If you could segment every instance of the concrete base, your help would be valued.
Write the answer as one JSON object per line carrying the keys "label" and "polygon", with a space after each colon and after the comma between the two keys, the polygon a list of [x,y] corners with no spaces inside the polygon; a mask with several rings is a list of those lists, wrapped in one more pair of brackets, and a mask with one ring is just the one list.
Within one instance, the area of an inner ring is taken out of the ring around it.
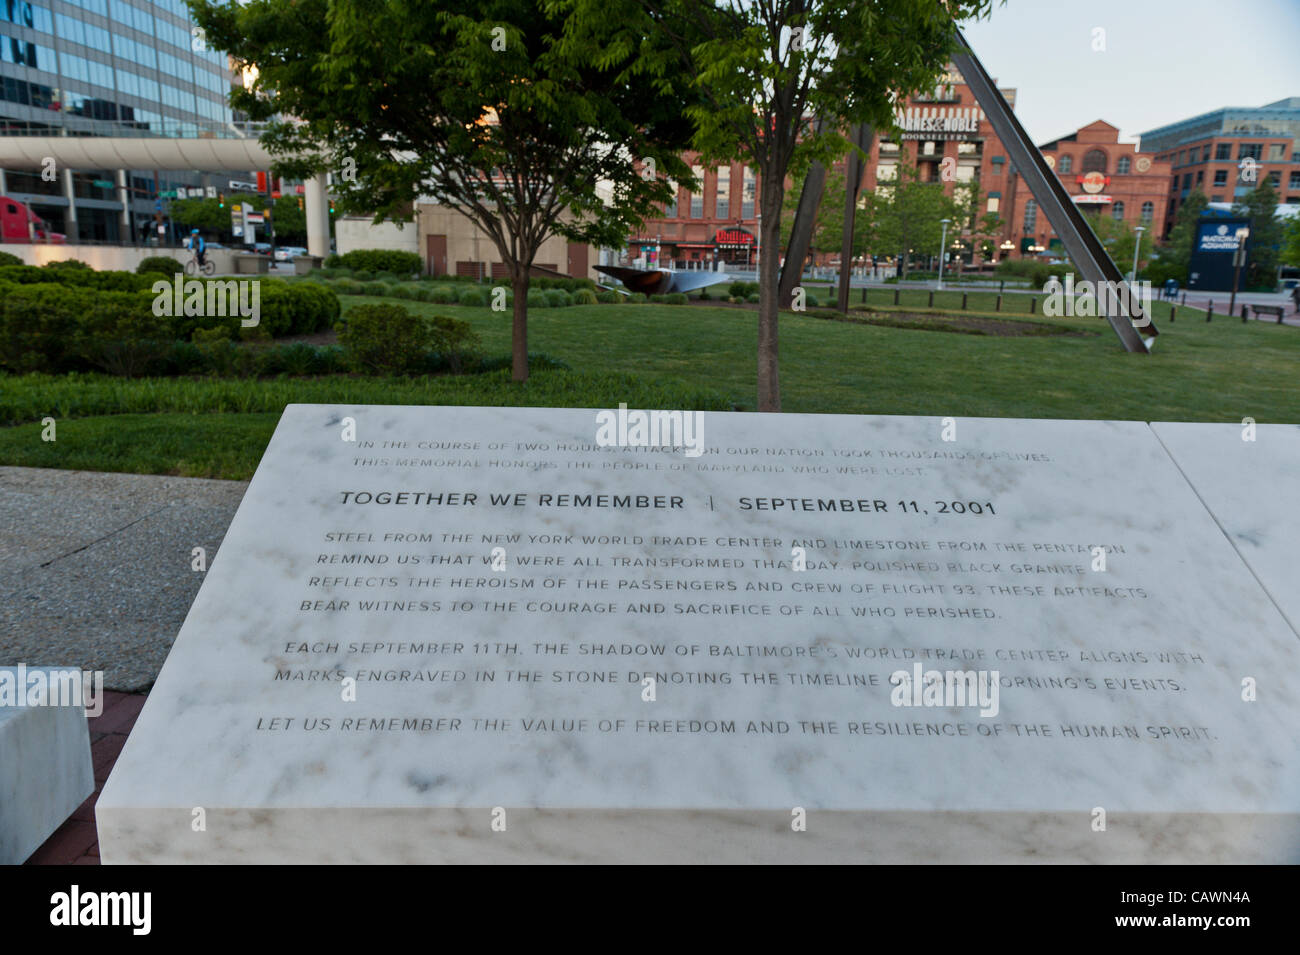
{"label": "concrete base", "polygon": [[[4,706],[0,706],[0,865],[21,864],[93,793],[95,787],[86,715],[82,706]],[[47,673],[67,668],[40,668]],[[14,674],[16,668],[5,667],[0,670]],[[28,676],[38,669],[28,668]]]}

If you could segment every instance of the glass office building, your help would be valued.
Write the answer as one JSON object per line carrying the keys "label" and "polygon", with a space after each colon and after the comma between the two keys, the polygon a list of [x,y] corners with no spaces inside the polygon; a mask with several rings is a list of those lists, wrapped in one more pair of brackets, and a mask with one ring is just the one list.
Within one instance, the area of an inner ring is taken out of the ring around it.
{"label": "glass office building", "polygon": [[[206,47],[181,0],[0,0],[0,132],[8,135],[195,136],[233,119],[227,99],[231,83],[226,56]],[[68,241],[124,241],[157,235],[152,223],[158,194],[179,187],[226,188],[225,178],[196,171],[127,170],[132,237],[125,235],[118,170],[58,170],[54,179],[36,169],[0,171],[0,192],[28,203],[37,214],[68,235]]]}

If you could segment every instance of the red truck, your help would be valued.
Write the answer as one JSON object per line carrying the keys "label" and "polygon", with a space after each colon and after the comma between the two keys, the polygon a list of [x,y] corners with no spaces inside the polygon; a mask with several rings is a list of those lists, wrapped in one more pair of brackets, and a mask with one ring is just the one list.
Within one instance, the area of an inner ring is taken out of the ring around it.
{"label": "red truck", "polygon": [[29,244],[36,243],[65,244],[66,235],[51,231],[46,223],[21,201],[7,196],[0,196],[0,242]]}

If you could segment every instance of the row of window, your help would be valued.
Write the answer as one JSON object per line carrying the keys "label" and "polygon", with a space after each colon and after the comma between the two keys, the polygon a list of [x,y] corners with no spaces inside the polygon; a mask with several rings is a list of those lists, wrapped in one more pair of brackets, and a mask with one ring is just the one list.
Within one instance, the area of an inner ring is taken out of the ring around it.
{"label": "row of window", "polygon": [[[1213,176],[1213,186],[1222,187],[1228,185],[1229,175],[1229,170],[1223,169],[1216,169]],[[1281,170],[1274,170],[1266,173],[1266,178],[1275,189],[1281,188]],[[1290,171],[1289,175],[1288,188],[1295,189],[1300,189],[1300,171]],[[1193,181],[1192,173],[1186,173],[1181,176],[1182,189],[1187,190],[1191,188]],[[1204,170],[1198,170],[1195,174],[1195,185],[1199,187],[1204,184]],[[1179,184],[1179,175],[1174,175],[1173,180],[1174,188],[1177,189]]]}
{"label": "row of window", "polygon": [[[717,168],[717,186],[714,193],[714,211],[711,218],[725,219],[730,218],[731,166]],[[754,170],[746,168],[743,175],[742,186],[741,218],[750,219],[755,216],[756,176]],[[689,217],[695,219],[704,218],[705,200],[703,193],[691,193],[689,200]],[[679,215],[676,184],[672,183],[674,195],[669,204],[665,206],[664,218],[673,218]],[[698,182],[704,183],[704,167],[695,164],[691,169]]]}
{"label": "row of window", "polygon": [[57,70],[54,50],[39,44],[0,34],[0,62],[40,69],[53,72]]}
{"label": "row of window", "polygon": [[[1033,233],[1036,229],[1037,211],[1037,204],[1035,200],[1030,199],[1025,202],[1023,214],[1023,233]],[[1154,203],[1146,200],[1141,207],[1141,222],[1149,224],[1154,215]],[[1118,221],[1125,219],[1125,202],[1117,201],[1111,204],[1111,217]]]}
{"label": "row of window", "polygon": [[52,18],[49,9],[20,0],[0,0],[0,22],[7,22],[28,27],[32,29],[48,33],[52,31]]}
{"label": "row of window", "polygon": [[[1106,154],[1103,150],[1093,149],[1084,154],[1079,172],[1085,174],[1092,172],[1099,172],[1105,175],[1108,171],[1108,159]],[[1064,175],[1072,173],[1074,157],[1068,153],[1059,157],[1056,168],[1059,174]],[[1131,170],[1131,156],[1121,156],[1118,160],[1116,166],[1116,175],[1128,175]]]}
{"label": "row of window", "polygon": [[[1202,146],[1172,152],[1160,157],[1162,161],[1170,161],[1176,166],[1208,162],[1211,154],[1211,146],[1207,144]],[[1264,160],[1265,143],[1239,143],[1237,153],[1237,160],[1246,159]],[[1282,143],[1267,144],[1267,159],[1271,162],[1286,161],[1288,144]],[[1232,161],[1232,143],[1219,143],[1214,145],[1214,161]]]}
{"label": "row of window", "polygon": [[[70,0],[87,10],[107,17],[111,11],[111,19],[118,23],[197,55],[211,63],[221,65],[222,59],[218,51],[208,49],[194,50],[196,40],[190,28],[181,27],[121,0],[112,0],[111,9],[104,0]],[[62,14],[55,17],[48,8],[21,0],[0,0],[0,20],[25,26],[37,31],[53,35],[57,24],[59,37],[105,52],[109,52],[107,31],[100,27],[82,22]],[[115,33],[114,38],[124,40],[129,49],[148,52],[118,53],[140,63],[153,66],[153,49]],[[160,6],[188,19],[188,10],[171,9],[184,5],[168,3]]]}

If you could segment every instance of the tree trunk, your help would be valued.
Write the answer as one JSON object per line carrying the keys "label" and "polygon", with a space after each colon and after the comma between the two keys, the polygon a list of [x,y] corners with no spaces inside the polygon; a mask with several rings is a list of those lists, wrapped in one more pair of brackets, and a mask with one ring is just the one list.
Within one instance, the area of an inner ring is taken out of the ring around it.
{"label": "tree trunk", "polygon": [[760,296],[758,325],[757,408],[759,412],[777,412],[781,411],[778,354],[778,288],[780,268],[780,213],[784,196],[784,183],[779,175],[764,177],[760,199],[763,220],[760,232],[760,265],[759,274]]}
{"label": "tree trunk", "polygon": [[529,376],[527,334],[527,300],[529,285],[529,267],[518,263],[512,263],[511,268],[511,279],[513,298],[512,355],[512,379],[517,382],[525,382]]}

